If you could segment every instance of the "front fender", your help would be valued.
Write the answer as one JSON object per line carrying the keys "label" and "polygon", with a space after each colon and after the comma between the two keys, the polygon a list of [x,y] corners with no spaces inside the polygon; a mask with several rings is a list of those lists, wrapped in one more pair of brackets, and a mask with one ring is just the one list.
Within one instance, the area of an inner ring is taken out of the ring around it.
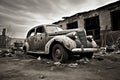
{"label": "front fender", "polygon": [[55,42],[59,42],[61,44],[67,49],[71,51],[73,48],[76,48],[76,42],[70,38],[66,36],[57,36],[55,37],[50,40],[49,40],[45,46],[45,51],[48,55],[50,50],[51,45]]}

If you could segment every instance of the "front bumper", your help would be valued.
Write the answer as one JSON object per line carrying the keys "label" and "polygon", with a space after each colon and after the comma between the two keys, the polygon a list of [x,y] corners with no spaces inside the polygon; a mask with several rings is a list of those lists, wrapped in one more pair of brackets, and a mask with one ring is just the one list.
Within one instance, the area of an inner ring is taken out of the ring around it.
{"label": "front bumper", "polygon": [[82,53],[89,52],[98,52],[99,50],[99,48],[76,48],[72,49],[72,51],[73,53],[77,53],[82,52]]}

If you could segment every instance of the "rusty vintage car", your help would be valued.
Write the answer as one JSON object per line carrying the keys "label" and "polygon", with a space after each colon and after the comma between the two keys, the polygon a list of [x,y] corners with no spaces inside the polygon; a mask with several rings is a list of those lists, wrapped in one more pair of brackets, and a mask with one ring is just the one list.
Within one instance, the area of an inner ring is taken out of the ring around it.
{"label": "rusty vintage car", "polygon": [[65,62],[66,62],[69,56],[69,55],[73,54],[74,55],[86,56],[87,58],[91,58],[94,52],[98,51],[98,48],[96,43],[93,39],[92,36],[87,36],[86,33],[85,29],[76,29],[64,30],[58,26],[56,25],[41,25],[36,27],[35,27],[31,29],[28,33],[24,43],[23,50],[28,53],[45,54],[49,54],[52,58],[54,61]]}

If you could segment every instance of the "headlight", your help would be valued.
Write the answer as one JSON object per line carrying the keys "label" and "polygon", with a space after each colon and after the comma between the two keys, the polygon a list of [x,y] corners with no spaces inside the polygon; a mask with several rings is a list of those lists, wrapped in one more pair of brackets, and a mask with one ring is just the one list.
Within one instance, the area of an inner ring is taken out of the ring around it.
{"label": "headlight", "polygon": [[66,34],[66,36],[71,38],[72,39],[77,39],[78,37],[76,32],[73,32]]}
{"label": "headlight", "polygon": [[76,31],[73,35],[76,40],[78,37]]}
{"label": "headlight", "polygon": [[87,36],[87,40],[91,42],[92,42],[93,38],[91,34],[90,36]]}

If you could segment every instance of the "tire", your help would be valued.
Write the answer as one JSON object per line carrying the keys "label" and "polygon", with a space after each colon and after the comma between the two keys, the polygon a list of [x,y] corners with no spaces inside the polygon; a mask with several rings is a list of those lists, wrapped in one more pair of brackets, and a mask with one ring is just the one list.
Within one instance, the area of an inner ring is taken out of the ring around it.
{"label": "tire", "polygon": [[94,52],[90,52],[86,53],[81,53],[80,57],[81,55],[81,58],[85,57],[89,59],[92,59],[93,53]]}
{"label": "tire", "polygon": [[23,54],[26,55],[27,55],[27,51],[25,45],[23,48]]}
{"label": "tire", "polygon": [[54,61],[59,62],[66,62],[68,59],[68,54],[66,50],[63,46],[59,44],[55,44],[52,49],[52,57]]}

